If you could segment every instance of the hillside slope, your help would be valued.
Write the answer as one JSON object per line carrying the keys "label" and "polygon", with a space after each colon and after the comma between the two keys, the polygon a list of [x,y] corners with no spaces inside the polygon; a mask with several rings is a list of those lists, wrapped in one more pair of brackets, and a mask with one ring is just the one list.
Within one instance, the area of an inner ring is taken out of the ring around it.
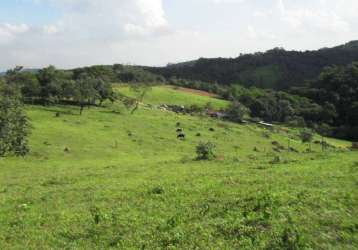
{"label": "hillside slope", "polygon": [[[348,150],[349,142],[331,139],[326,140],[332,147],[323,152],[318,144],[312,144],[312,152],[307,152],[308,145],[300,143],[297,130],[281,128],[270,131],[253,124],[240,125],[203,117],[181,115],[156,109],[140,108],[133,116],[120,105],[108,105],[106,108],[90,108],[79,117],[77,107],[60,106],[54,107],[26,106],[34,129],[30,139],[32,152],[24,158],[0,158],[0,249],[7,249],[73,249],[301,249],[353,249],[358,247],[358,194],[357,189],[358,167],[358,155]],[[201,141],[210,141],[216,144],[217,159],[213,161],[196,161],[195,147]],[[178,121],[187,136],[186,141],[177,140],[176,131]],[[158,104],[169,101],[163,89],[160,95],[156,95]],[[187,105],[181,101],[182,92],[172,96],[172,103]],[[194,95],[189,95],[190,102],[199,104],[203,101]],[[291,150],[287,148],[289,137]],[[60,113],[60,117],[55,116],[56,111]]]}
{"label": "hillside slope", "polygon": [[208,59],[202,58],[198,60],[160,68],[148,67],[144,68],[154,73],[160,74],[168,78],[173,77],[210,82],[215,82],[226,85],[239,83],[245,86],[252,86],[282,90],[295,86],[302,86],[306,80],[315,79],[324,67],[334,65],[345,65],[358,60],[358,41],[353,41],[343,45],[331,48],[326,48],[315,51],[287,51],[280,48],[276,48],[263,53],[248,54],[242,55],[236,58],[216,58]]}
{"label": "hillside slope", "polygon": [[[224,100],[210,97],[210,93],[206,93],[206,95],[203,95],[204,91],[201,94],[200,91],[194,90],[186,89],[173,86],[164,85],[162,86],[158,86],[152,87],[144,97],[144,101],[146,104],[161,105],[159,104],[182,105],[189,106],[194,104],[203,107],[206,105],[210,104],[213,108],[218,109],[225,108],[229,105],[229,101]],[[117,85],[116,89],[117,91],[130,97],[133,97],[135,94],[128,86],[124,85]]]}

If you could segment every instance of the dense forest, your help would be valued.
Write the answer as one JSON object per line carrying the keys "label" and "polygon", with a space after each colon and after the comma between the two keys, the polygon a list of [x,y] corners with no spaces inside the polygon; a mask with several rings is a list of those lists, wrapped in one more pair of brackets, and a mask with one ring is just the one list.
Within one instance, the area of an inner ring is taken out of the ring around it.
{"label": "dense forest", "polygon": [[269,88],[279,90],[285,90],[293,86],[302,86],[306,80],[314,79],[326,66],[339,65],[345,65],[358,60],[358,41],[353,41],[346,44],[332,48],[325,48],[315,51],[287,51],[281,48],[276,48],[263,53],[245,54],[235,58],[220,58],[206,59],[202,58],[195,61],[184,63],[169,65],[166,67],[146,67],[147,70],[162,75],[167,78],[180,78],[192,80],[197,80],[225,85],[238,84],[248,87],[253,86],[263,88]]}

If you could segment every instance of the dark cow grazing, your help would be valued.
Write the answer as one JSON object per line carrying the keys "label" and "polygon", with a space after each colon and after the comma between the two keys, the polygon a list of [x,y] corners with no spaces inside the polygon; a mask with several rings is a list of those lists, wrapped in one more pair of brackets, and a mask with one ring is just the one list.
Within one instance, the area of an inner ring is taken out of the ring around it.
{"label": "dark cow grazing", "polygon": [[176,127],[180,127],[181,125],[180,121],[179,123],[178,121],[176,124]]}
{"label": "dark cow grazing", "polygon": [[178,133],[182,133],[183,131],[183,129],[181,128],[179,128],[175,131]]}
{"label": "dark cow grazing", "polygon": [[196,136],[199,137],[201,136],[201,133],[197,133]]}
{"label": "dark cow grazing", "polygon": [[56,112],[55,117],[60,117],[60,113],[58,112]]}
{"label": "dark cow grazing", "polygon": [[216,130],[214,128],[210,128],[209,131],[214,132]]}
{"label": "dark cow grazing", "polygon": [[178,134],[177,138],[181,140],[184,140],[185,138],[185,134],[183,133],[179,133],[181,134]]}

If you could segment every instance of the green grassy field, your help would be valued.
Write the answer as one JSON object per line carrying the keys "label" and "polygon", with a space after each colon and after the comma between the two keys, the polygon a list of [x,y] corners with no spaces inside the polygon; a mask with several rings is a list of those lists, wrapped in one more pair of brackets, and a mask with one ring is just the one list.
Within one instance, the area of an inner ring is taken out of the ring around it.
{"label": "green grassy field", "polygon": [[[358,154],[348,150],[349,142],[327,139],[335,147],[323,152],[318,144],[312,144],[312,152],[306,152],[308,146],[299,142],[297,130],[278,129],[272,132],[252,124],[240,125],[207,118],[179,115],[169,112],[140,108],[133,116],[123,108],[120,114],[111,112],[114,107],[86,109],[81,117],[76,107],[52,107],[28,106],[27,111],[32,122],[31,153],[24,158],[0,158],[0,249],[340,249],[358,249]],[[145,103],[203,104],[209,99],[155,87]],[[216,144],[217,159],[212,161],[196,161],[195,147],[201,141],[210,141]],[[180,122],[187,136],[183,142],[176,139],[176,122]],[[288,138],[291,146],[299,152],[287,151]],[[275,151],[273,143],[281,147],[280,152]],[[55,117],[55,112],[61,112],[61,117]]]}
{"label": "green grassy field", "polygon": [[[193,93],[186,93],[182,91],[178,91],[171,86],[154,86],[148,92],[145,96],[144,103],[155,105],[165,104],[176,105],[182,105],[189,106],[195,104],[202,107],[209,103],[216,109],[226,108],[228,106],[228,102],[220,99],[197,95]],[[128,87],[118,85],[116,89],[121,93],[132,97],[135,93]]]}

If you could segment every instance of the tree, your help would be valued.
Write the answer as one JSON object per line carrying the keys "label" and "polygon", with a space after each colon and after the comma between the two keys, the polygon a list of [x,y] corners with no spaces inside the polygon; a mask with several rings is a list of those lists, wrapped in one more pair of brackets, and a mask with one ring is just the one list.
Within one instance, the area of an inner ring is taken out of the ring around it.
{"label": "tree", "polygon": [[325,136],[330,136],[331,134],[331,130],[332,130],[330,126],[328,124],[322,123],[324,124],[320,124],[316,130],[321,136],[321,144],[322,150],[323,152],[327,145],[327,144],[324,139]]}
{"label": "tree", "polygon": [[101,79],[96,79],[94,89],[97,91],[99,100],[99,105],[102,106],[102,103],[107,99],[112,101],[112,103],[115,99],[114,90],[113,92],[111,84]]}
{"label": "tree", "polygon": [[35,74],[28,72],[22,71],[23,67],[19,66],[15,68],[7,71],[4,78],[5,78],[7,84],[11,86],[15,86],[19,88],[21,91],[22,95],[26,101],[30,100],[32,103],[35,98],[36,98],[40,96],[41,91],[41,87],[39,82]]}
{"label": "tree", "polygon": [[23,110],[23,105],[21,101],[21,97],[19,91],[13,86],[6,85],[0,83],[0,156],[5,156],[8,154],[13,154],[17,156],[22,156],[26,155],[29,151],[28,141],[27,138],[29,134],[29,122]]}
{"label": "tree", "polygon": [[20,82],[20,79],[18,79],[19,74],[23,69],[23,67],[21,66],[17,66],[13,69],[11,69],[6,72],[5,77],[6,82],[9,82],[16,83]]}
{"label": "tree", "polygon": [[72,80],[64,80],[61,82],[60,89],[60,97],[58,97],[62,100],[69,100],[74,99],[74,96],[76,92],[76,81]]}
{"label": "tree", "polygon": [[309,143],[310,149],[311,151],[311,143],[313,139],[313,135],[314,136],[312,131],[308,129],[305,129],[300,132],[300,136],[302,143]]}
{"label": "tree", "polygon": [[278,113],[277,111],[278,120],[281,122],[285,122],[288,117],[292,117],[294,114],[294,110],[291,105],[289,101],[287,100],[279,100],[278,103]]}
{"label": "tree", "polygon": [[235,101],[231,103],[231,104],[227,110],[227,113],[228,117],[231,121],[240,122],[244,119],[245,116],[249,114],[249,109],[247,108],[242,104],[239,102]]}
{"label": "tree", "polygon": [[74,100],[77,101],[80,107],[80,115],[82,115],[83,110],[86,105],[90,105],[92,100],[95,100],[97,96],[97,92],[94,88],[94,79],[91,78],[87,76],[83,75],[81,78],[76,81],[74,92]]}
{"label": "tree", "polygon": [[145,95],[151,90],[151,86],[147,84],[135,84],[130,86],[131,89],[135,94],[134,100],[135,99],[134,107],[131,112],[131,114],[135,114],[133,113],[138,109],[141,102],[143,102]]}
{"label": "tree", "polygon": [[41,92],[40,97],[47,103],[48,103],[59,100],[61,95],[61,84],[62,84],[64,80],[68,78],[68,76],[62,71],[57,70],[54,66],[50,66],[48,67],[40,70],[37,75],[38,80],[41,86]]}
{"label": "tree", "polygon": [[32,104],[33,103],[35,99],[39,97],[41,92],[41,87],[39,82],[37,78],[34,74],[28,73],[20,73],[21,82],[22,83],[18,85],[21,86],[21,91],[22,95],[25,99],[26,101],[30,100]]}

